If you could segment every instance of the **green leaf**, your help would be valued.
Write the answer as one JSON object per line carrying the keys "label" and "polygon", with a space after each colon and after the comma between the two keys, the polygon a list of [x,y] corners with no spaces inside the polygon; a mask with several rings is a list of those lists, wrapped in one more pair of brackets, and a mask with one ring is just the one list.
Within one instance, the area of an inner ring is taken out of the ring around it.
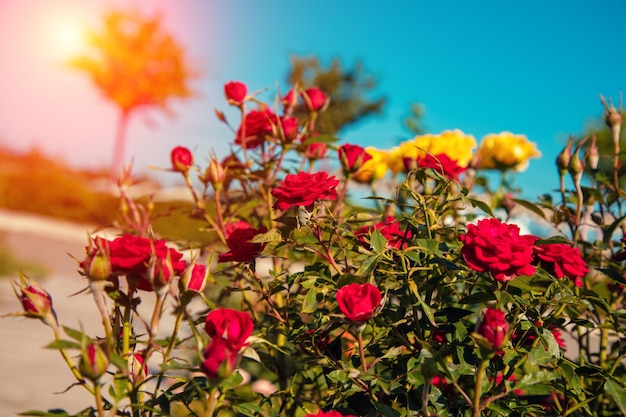
{"label": "green leaf", "polygon": [[492,218],[496,217],[491,208],[491,207],[484,202],[480,200],[477,200],[472,198],[468,198],[469,201],[474,208],[478,207],[479,208],[484,212],[491,216]]}
{"label": "green leaf", "polygon": [[249,242],[252,243],[259,243],[278,242],[282,242],[283,240],[281,233],[278,229],[272,229],[267,232],[255,235]]}
{"label": "green leaf", "polygon": [[496,295],[492,292],[479,292],[470,295],[460,300],[458,304],[480,304],[485,303],[489,301],[496,300]]}
{"label": "green leaf", "polygon": [[307,293],[304,299],[301,312],[305,314],[309,314],[315,312],[317,308],[318,304],[317,299],[319,293],[315,287],[312,287]]}
{"label": "green leaf", "polygon": [[62,326],[66,334],[71,338],[80,342],[84,340],[91,340],[91,338],[82,332],[71,328],[66,326]]}
{"label": "green leaf", "polygon": [[388,406],[384,404],[377,403],[373,403],[378,412],[384,417],[400,417],[401,415],[399,412]]}
{"label": "green leaf", "polygon": [[616,271],[612,269],[598,268],[595,269],[599,271],[610,278],[624,285],[626,285],[626,280],[623,276],[623,275]]}
{"label": "green leaf", "polygon": [[31,410],[21,413],[18,415],[24,416],[57,417],[72,417],[65,410],[59,409],[51,409],[47,411]]}
{"label": "green leaf", "polygon": [[73,341],[65,340],[60,340],[60,339],[52,342],[45,347],[48,349],[81,349],[81,344]]}
{"label": "green leaf", "polygon": [[546,220],[546,217],[543,211],[539,206],[534,203],[521,199],[515,199],[514,197],[513,201],[523,207],[531,211],[539,216],[545,220]]}
{"label": "green leaf", "polygon": [[553,334],[549,329],[543,328],[537,328],[540,339],[546,348],[550,356],[557,358],[561,358],[561,351],[560,347],[555,338]]}
{"label": "green leaf", "polygon": [[378,229],[374,228],[373,232],[371,234],[370,242],[373,249],[376,253],[380,253],[384,251],[386,247],[388,242],[387,240]]}
{"label": "green leaf", "polygon": [[435,313],[435,317],[439,317],[444,316],[448,322],[453,323],[458,321],[464,317],[473,313],[472,311],[467,310],[459,308],[451,307],[446,307],[441,309]]}
{"label": "green leaf", "polygon": [[604,385],[604,389],[607,394],[614,400],[621,411],[626,416],[626,392],[625,388],[619,381],[612,377],[609,377],[606,381]]}

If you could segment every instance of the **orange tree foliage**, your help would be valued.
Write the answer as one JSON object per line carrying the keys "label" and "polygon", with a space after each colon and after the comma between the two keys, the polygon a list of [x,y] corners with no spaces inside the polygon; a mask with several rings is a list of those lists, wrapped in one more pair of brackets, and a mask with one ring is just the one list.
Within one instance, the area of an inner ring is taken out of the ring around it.
{"label": "orange tree foliage", "polygon": [[192,94],[188,84],[193,75],[185,60],[184,50],[174,38],[163,27],[160,16],[146,17],[136,12],[111,11],[105,18],[101,33],[90,33],[90,43],[93,47],[90,53],[75,59],[72,64],[77,68],[87,72],[96,86],[125,113],[141,108],[156,107],[167,110],[168,101],[172,98],[186,98]]}

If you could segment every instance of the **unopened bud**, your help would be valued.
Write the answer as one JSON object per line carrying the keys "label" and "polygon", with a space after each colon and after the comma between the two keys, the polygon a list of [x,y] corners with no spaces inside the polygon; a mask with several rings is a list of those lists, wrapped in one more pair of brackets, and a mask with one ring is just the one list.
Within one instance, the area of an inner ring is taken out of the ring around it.
{"label": "unopened bud", "polygon": [[193,164],[194,160],[193,155],[190,150],[182,146],[178,146],[171,150],[171,158],[172,170],[177,172],[184,173],[188,172]]}
{"label": "unopened bud", "polygon": [[28,317],[41,319],[45,323],[51,326],[58,326],[56,315],[52,306],[52,300],[50,294],[34,282],[27,278],[24,274],[20,273],[20,283],[13,282],[12,284],[16,295],[20,301],[24,310],[25,315]]}
{"label": "unopened bud", "polygon": [[567,173],[569,164],[571,157],[571,147],[573,142],[573,138],[570,138],[565,148],[561,151],[557,157],[556,163],[560,176],[564,176]]}
{"label": "unopened bud", "polygon": [[188,267],[180,278],[179,283],[179,288],[180,292],[190,291],[201,292],[206,285],[207,275],[207,269],[206,265],[194,263]]}
{"label": "unopened bud", "polygon": [[216,191],[220,190],[226,178],[226,171],[224,167],[217,159],[215,155],[211,155],[209,164],[206,169],[204,175],[201,176],[201,179],[205,184],[210,183]]}
{"label": "unopened bud", "polygon": [[578,154],[578,148],[576,148],[570,159],[567,169],[575,183],[579,185],[584,169],[584,165]]}
{"label": "unopened bud", "polygon": [[97,382],[101,376],[105,373],[109,365],[109,359],[107,355],[100,345],[96,343],[92,343],[83,349],[79,364],[79,369],[82,375],[92,381]]}
{"label": "unopened bud", "polygon": [[108,279],[111,276],[112,268],[107,244],[105,240],[96,238],[95,241],[96,247],[88,249],[87,258],[84,263],[84,268],[86,276],[88,277],[90,281],[100,281]]}
{"label": "unopened bud", "polygon": [[174,273],[174,269],[169,255],[165,258],[153,257],[148,271],[150,283],[156,292],[158,293],[162,290],[166,290]]}
{"label": "unopened bud", "polygon": [[594,171],[598,170],[599,160],[600,158],[595,136],[592,137],[592,142],[588,149],[587,161],[588,161],[590,168]]}
{"label": "unopened bud", "polygon": [[143,365],[145,360],[144,355],[146,351],[138,351],[140,352],[132,353],[128,358],[128,367],[129,377],[133,384],[136,386],[142,383],[145,379],[148,373],[148,367]]}

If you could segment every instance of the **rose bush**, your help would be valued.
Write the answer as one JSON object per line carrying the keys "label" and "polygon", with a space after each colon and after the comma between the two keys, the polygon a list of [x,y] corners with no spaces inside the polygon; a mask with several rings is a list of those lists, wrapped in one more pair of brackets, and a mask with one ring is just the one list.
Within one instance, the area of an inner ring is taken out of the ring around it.
{"label": "rose bush", "polygon": [[[190,191],[190,205],[158,212],[152,202],[132,199],[126,192],[133,179],[125,171],[120,179],[121,209],[113,240],[93,236],[78,260],[103,329],[92,333],[59,325],[50,294],[24,276],[14,289],[24,311],[16,314],[39,319],[53,329],[52,349],[58,349],[77,383],[71,387],[93,397],[93,404],[76,416],[375,416],[612,416],[626,413],[624,350],[626,332],[624,308],[623,193],[614,179],[596,173],[583,183],[583,167],[595,153],[566,146],[557,164],[561,203],[546,197],[537,203],[520,199],[509,182],[513,171],[524,169],[538,152],[530,141],[505,134],[485,137],[478,152],[474,137],[457,130],[417,136],[389,149],[367,150],[356,144],[337,144],[338,139],[316,128],[317,117],[333,102],[322,90],[296,86],[285,95],[263,102],[261,93],[249,95],[245,83],[232,82],[223,87],[227,103],[237,107],[240,115],[229,154],[220,159],[212,152],[199,167],[187,153],[177,150],[169,171],[180,176]],[[501,171],[501,183],[493,190],[483,172],[494,167]],[[532,218],[535,234],[523,234],[516,220]],[[161,319],[165,311],[174,313],[174,325],[166,328]],[[57,409],[29,413],[33,415],[70,415]],[[615,112],[607,108],[607,120],[615,132]],[[366,183],[374,192],[362,199],[361,183]],[[148,317],[137,306],[141,303],[154,308]]]}

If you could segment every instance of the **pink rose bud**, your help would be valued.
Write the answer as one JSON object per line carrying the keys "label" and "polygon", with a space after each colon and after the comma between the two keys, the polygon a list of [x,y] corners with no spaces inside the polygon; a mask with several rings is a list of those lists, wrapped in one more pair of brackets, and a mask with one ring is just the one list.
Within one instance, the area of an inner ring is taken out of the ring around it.
{"label": "pink rose bud", "polygon": [[190,169],[193,164],[194,160],[193,155],[190,150],[182,146],[178,146],[171,150],[171,157],[172,169],[177,172],[186,173]]}
{"label": "pink rose bud", "polygon": [[109,365],[109,359],[107,355],[100,345],[95,343],[91,343],[82,352],[79,364],[79,369],[82,375],[92,381],[97,382],[101,376],[105,373]]}
{"label": "pink rose bud", "polygon": [[493,349],[497,350],[501,348],[504,342],[507,333],[509,329],[509,323],[505,320],[506,312],[487,307],[489,308],[485,310],[483,319],[478,328],[477,331],[481,336],[485,337]]}
{"label": "pink rose bud", "polygon": [[179,288],[180,292],[190,291],[201,292],[204,288],[206,284],[207,276],[207,269],[206,265],[200,264],[191,264],[185,271],[181,277],[179,281]]}
{"label": "pink rose bud", "polygon": [[225,95],[228,103],[232,105],[241,106],[245,100],[247,95],[247,87],[244,83],[237,81],[232,81],[225,84],[224,89]]}
{"label": "pink rose bud", "polygon": [[325,106],[327,99],[326,94],[317,87],[313,87],[305,90],[302,95],[307,107],[311,111],[317,111],[321,109]]}
{"label": "pink rose bud", "polygon": [[58,326],[55,312],[52,306],[52,300],[50,294],[34,282],[27,278],[24,274],[20,274],[20,283],[13,282],[12,284],[16,295],[21,302],[25,315],[28,317],[41,319],[45,323],[53,327]]}

